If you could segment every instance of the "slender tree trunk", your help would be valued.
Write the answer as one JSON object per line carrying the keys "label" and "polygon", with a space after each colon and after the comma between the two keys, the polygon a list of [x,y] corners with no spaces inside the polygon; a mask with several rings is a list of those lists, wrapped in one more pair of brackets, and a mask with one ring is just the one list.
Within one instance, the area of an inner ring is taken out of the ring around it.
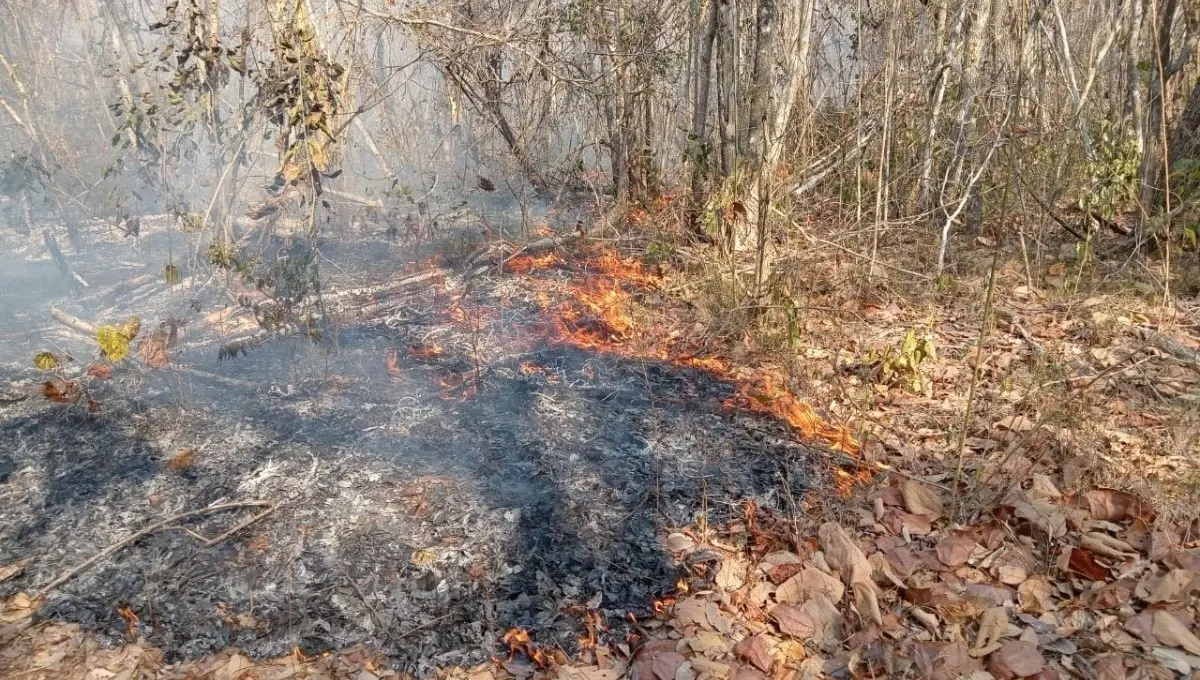
{"label": "slender tree trunk", "polygon": [[690,219],[692,229],[699,235],[704,227],[699,223],[700,207],[704,202],[704,178],[713,170],[712,146],[708,138],[708,125],[713,51],[718,25],[719,0],[708,0],[704,31],[699,42],[695,61],[696,65],[694,73],[695,89],[692,104],[691,138],[688,142],[692,157],[691,180],[692,205]]}

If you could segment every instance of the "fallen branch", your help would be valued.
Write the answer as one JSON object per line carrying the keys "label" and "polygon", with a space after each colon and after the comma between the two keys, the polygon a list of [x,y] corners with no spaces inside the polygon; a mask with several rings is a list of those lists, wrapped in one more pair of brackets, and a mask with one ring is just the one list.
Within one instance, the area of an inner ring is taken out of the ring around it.
{"label": "fallen branch", "polygon": [[48,230],[43,230],[43,239],[45,244],[58,268],[61,275],[71,285],[73,290],[77,293],[82,289],[90,288],[90,284],[82,277],[73,271],[69,263],[61,251],[54,235]]}
{"label": "fallen branch", "polygon": [[106,548],[82,563],[66,571],[38,591],[36,598],[43,598],[52,590],[62,585],[105,558],[138,541],[160,530],[174,528],[174,524],[190,518],[231,510],[252,507],[263,507],[267,509],[215,538],[201,541],[204,547],[211,547],[269,515],[277,508],[279,504],[262,501],[243,501],[219,504],[179,514],[153,524]]}
{"label": "fallen branch", "polygon": [[220,375],[185,366],[173,365],[173,364],[168,367],[177,372],[191,375],[198,378],[221,383],[246,389],[256,390],[261,387],[258,383]]}
{"label": "fallen branch", "polygon": [[97,291],[80,300],[79,302],[103,299],[140,288],[145,285],[152,283],[158,279],[158,275],[154,274],[144,274],[136,277],[120,281],[105,288]]}
{"label": "fallen branch", "polygon": [[56,321],[67,327],[91,337],[95,336],[98,328],[92,324],[67,313],[55,307],[51,307],[50,310],[51,317]]}
{"label": "fallen branch", "polygon": [[1200,372],[1200,351],[1192,350],[1172,339],[1167,334],[1144,328],[1140,330],[1141,338],[1158,349],[1185,364],[1195,371]]}

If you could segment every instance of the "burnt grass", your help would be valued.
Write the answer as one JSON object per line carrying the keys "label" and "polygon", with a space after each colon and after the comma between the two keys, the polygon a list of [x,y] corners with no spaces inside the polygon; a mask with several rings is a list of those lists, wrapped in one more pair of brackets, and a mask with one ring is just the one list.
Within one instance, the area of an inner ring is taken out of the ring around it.
{"label": "burnt grass", "polygon": [[[50,403],[36,396],[41,379],[24,357],[0,366],[0,388],[35,395],[22,401],[0,401],[0,565],[29,558],[24,575],[0,585],[0,595],[35,591],[71,567],[153,522],[216,503],[263,499],[280,505],[260,522],[210,548],[181,528],[152,534],[95,564],[50,593],[38,616],[79,623],[113,645],[128,639],[131,624],[118,613],[125,606],[138,617],[134,632],[171,659],[199,655],[233,645],[254,656],[287,655],[295,646],[309,654],[359,643],[379,646],[402,669],[425,676],[439,666],[474,663],[500,652],[499,638],[514,625],[528,628],[536,641],[573,651],[584,626],[574,605],[598,602],[616,638],[628,612],[642,613],[678,576],[661,540],[671,528],[693,523],[705,506],[713,523],[740,512],[739,502],[754,498],[764,508],[786,515],[806,489],[805,449],[762,432],[779,425],[730,414],[720,406],[735,388],[701,371],[582,350],[541,338],[507,351],[500,342],[478,364],[478,377],[448,390],[438,378],[475,375],[479,338],[448,323],[430,306],[425,313],[396,314],[383,322],[329,329],[321,344],[282,338],[233,361],[217,362],[214,349],[172,360],[262,385],[260,390],[246,390],[165,371],[120,367],[114,380],[91,383],[99,411]],[[186,521],[185,529],[208,538],[222,533],[252,515],[251,509]],[[510,331],[543,322],[532,307],[518,305],[491,321]],[[495,304],[496,287],[508,277],[492,275],[476,283],[468,297],[480,308]],[[434,337],[447,349],[442,356],[418,360],[404,348]],[[169,465],[181,450],[196,449],[188,466]],[[398,349],[398,371],[383,368],[388,349]]]}

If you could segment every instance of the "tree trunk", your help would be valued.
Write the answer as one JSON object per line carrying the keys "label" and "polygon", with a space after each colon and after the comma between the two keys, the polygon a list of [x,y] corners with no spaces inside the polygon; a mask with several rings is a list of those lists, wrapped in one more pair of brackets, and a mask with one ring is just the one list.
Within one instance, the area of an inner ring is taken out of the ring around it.
{"label": "tree trunk", "polygon": [[708,138],[708,122],[713,51],[718,24],[718,0],[709,0],[704,30],[697,52],[695,76],[695,89],[692,107],[691,138],[688,143],[691,159],[691,184],[692,202],[690,220],[692,230],[699,236],[702,232],[703,226],[699,223],[700,207],[704,202],[704,177],[711,172],[713,166],[712,147]]}

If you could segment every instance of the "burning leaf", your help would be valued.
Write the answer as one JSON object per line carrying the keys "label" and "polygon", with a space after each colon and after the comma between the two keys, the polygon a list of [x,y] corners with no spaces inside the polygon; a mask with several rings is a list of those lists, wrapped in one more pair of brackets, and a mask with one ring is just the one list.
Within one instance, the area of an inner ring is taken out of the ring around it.
{"label": "burning leaf", "polygon": [[112,378],[113,374],[113,369],[109,364],[93,363],[88,366],[85,374],[96,379],[103,380]]}
{"label": "burning leaf", "polygon": [[739,657],[748,661],[764,673],[769,673],[774,661],[768,650],[765,635],[759,634],[745,639],[738,643],[735,650]]}
{"label": "burning leaf", "polygon": [[408,346],[407,351],[410,357],[421,360],[430,360],[439,358],[444,355],[444,350],[438,345],[415,344]]}
{"label": "burning leaf", "polygon": [[385,367],[388,373],[394,378],[401,378],[403,375],[399,365],[398,353],[395,348],[390,348],[387,353],[385,360]]}
{"label": "burning leaf", "polygon": [[1093,518],[1108,521],[1122,521],[1134,519],[1139,519],[1150,525],[1153,522],[1156,514],[1152,507],[1135,496],[1115,489],[1103,488],[1089,491],[1083,497]]}
{"label": "burning leaf", "polygon": [[166,469],[173,472],[181,472],[189,468],[198,452],[196,448],[185,448],[180,451],[167,462]]}
{"label": "burning leaf", "polygon": [[48,371],[53,370],[61,366],[61,361],[59,357],[52,352],[47,351],[36,354],[33,360],[35,367],[43,371]]}
{"label": "burning leaf", "polygon": [[42,388],[43,396],[48,400],[55,403],[73,403],[78,400],[82,392],[78,383],[75,380],[67,381],[60,379],[54,379],[43,383]]}

